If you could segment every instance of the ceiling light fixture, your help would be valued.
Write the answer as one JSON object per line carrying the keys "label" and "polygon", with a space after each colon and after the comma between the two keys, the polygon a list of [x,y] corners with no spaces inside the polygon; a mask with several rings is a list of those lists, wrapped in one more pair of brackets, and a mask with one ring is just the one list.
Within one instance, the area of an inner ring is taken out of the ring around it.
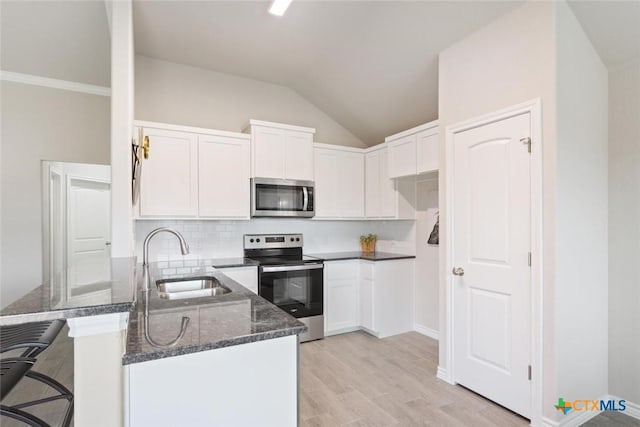
{"label": "ceiling light fixture", "polygon": [[293,0],[273,0],[273,1],[269,9],[269,13],[273,15],[279,16],[283,16],[292,1]]}

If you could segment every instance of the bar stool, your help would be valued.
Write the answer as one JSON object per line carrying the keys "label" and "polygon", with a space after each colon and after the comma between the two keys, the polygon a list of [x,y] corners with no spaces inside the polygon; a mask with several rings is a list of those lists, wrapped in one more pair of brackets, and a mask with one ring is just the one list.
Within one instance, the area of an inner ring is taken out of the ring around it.
{"label": "bar stool", "polygon": [[26,377],[42,383],[56,391],[57,395],[21,403],[10,406],[0,404],[0,415],[21,421],[31,426],[44,427],[49,427],[48,423],[22,409],[60,399],[68,400],[62,426],[69,427],[73,414],[74,397],[72,392],[56,380],[48,376],[32,370],[36,360],[35,356],[40,354],[50,345],[63,327],[65,322],[60,320],[53,321],[37,322],[27,324],[6,326],[0,327],[0,353],[23,349],[22,355],[18,357],[0,358],[0,401],[4,399],[21,380]]}
{"label": "bar stool", "polygon": [[49,347],[64,326],[65,321],[61,320],[54,320],[52,321],[45,321],[14,325],[0,327],[0,353],[4,353],[13,350],[24,348],[26,350],[22,353],[22,357],[29,357],[33,358]]}

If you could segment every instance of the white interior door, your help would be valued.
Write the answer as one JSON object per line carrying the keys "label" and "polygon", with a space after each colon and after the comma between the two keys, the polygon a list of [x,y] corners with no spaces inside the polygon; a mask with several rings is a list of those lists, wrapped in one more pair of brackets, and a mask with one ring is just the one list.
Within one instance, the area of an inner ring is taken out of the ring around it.
{"label": "white interior door", "polygon": [[68,176],[67,187],[67,244],[68,253],[67,258],[68,272],[67,283],[70,296],[74,295],[74,289],[81,286],[110,280],[110,182],[103,182],[90,178],[75,176]]}
{"label": "white interior door", "polygon": [[454,301],[453,326],[454,381],[526,417],[531,415],[529,370],[530,360],[530,268],[529,263],[530,241],[530,153],[521,139],[530,137],[530,114],[525,113],[462,132],[454,135],[453,229],[453,263],[454,267],[453,294]]}

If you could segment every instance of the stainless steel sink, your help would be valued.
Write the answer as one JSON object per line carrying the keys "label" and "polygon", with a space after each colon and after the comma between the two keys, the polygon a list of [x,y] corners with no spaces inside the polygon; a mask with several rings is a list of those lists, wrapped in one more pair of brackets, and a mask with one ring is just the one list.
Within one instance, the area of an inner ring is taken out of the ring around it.
{"label": "stainless steel sink", "polygon": [[231,290],[223,285],[215,278],[200,278],[196,279],[192,279],[176,280],[174,279],[158,281],[156,283],[159,293],[160,298],[167,299],[181,299],[194,298],[223,295],[231,292]]}

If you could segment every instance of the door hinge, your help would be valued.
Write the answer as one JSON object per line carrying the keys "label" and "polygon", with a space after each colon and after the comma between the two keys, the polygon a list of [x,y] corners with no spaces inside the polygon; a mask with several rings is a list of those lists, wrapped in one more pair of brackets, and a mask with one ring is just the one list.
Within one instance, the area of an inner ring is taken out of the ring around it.
{"label": "door hinge", "polygon": [[532,368],[530,364],[528,367],[528,380],[531,380],[532,378]]}
{"label": "door hinge", "polygon": [[528,252],[528,266],[531,267],[532,265],[532,253],[530,252]]}
{"label": "door hinge", "polygon": [[525,138],[521,138],[520,141],[525,145],[527,145],[528,152],[531,153],[532,147],[531,137],[525,137]]}

